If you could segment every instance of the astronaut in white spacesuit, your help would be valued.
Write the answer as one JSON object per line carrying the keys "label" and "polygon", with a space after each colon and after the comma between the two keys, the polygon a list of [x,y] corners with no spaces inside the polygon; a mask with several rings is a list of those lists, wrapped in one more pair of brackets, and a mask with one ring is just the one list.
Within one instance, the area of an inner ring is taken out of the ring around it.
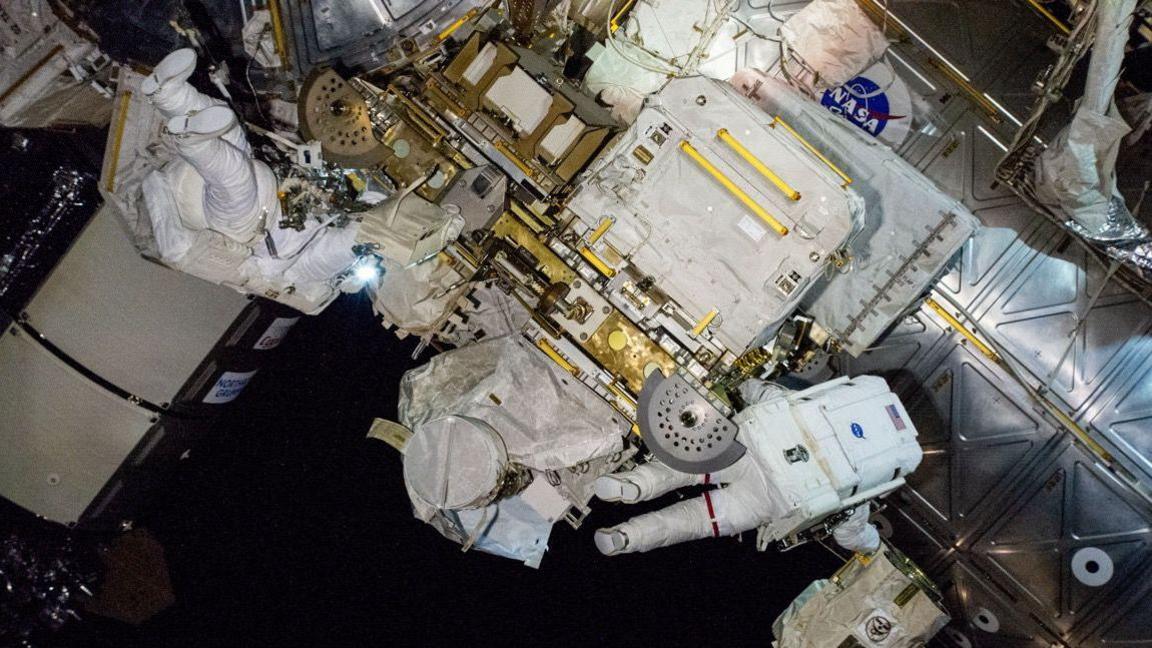
{"label": "astronaut in white spacesuit", "polygon": [[330,228],[311,218],[302,231],[280,226],[281,210],[277,192],[278,181],[267,164],[253,157],[252,149],[234,112],[222,102],[198,91],[188,81],[196,66],[196,53],[190,49],[180,49],[166,56],[142,82],[141,90],[167,121],[165,130],[178,158],[145,179],[143,195],[161,258],[172,266],[217,282],[260,289],[269,281],[294,286],[304,294],[312,292],[323,302],[332,290],[324,284],[356,263],[355,245],[356,227]]}
{"label": "astronaut in white spacesuit", "polygon": [[[193,49],[181,49],[168,55],[143,82],[140,90],[166,119],[165,133],[177,157],[145,178],[142,192],[160,257],[170,266],[213,282],[277,299],[307,313],[316,313],[333,300],[344,282],[357,291],[364,283],[355,281],[362,267],[370,279],[378,279],[381,266],[399,273],[432,256],[458,235],[464,219],[413,194],[419,183],[404,188],[360,213],[337,211],[324,219],[308,217],[300,229],[281,225],[281,205],[277,194],[279,182],[267,164],[256,158],[236,116],[225,103],[201,93],[187,82],[197,63]],[[328,226],[343,215],[346,226]]]}
{"label": "astronaut in white spacesuit", "polygon": [[838,544],[853,552],[873,553],[881,546],[877,530],[868,522],[869,500],[903,485],[903,476],[915,470],[923,456],[914,429],[901,404],[880,377],[862,376],[854,379],[842,378],[796,393],[754,379],[740,386],[741,393],[750,405],[733,418],[740,430],[736,438],[747,447],[747,452],[731,466],[711,474],[688,474],[653,461],[632,470],[600,477],[595,484],[596,496],[605,501],[633,503],[654,499],[682,487],[714,484],[720,487],[596,533],[595,544],[606,555],[645,551],[700,538],[736,535],[760,527],[764,541],[779,540],[817,524],[834,514],[843,517],[832,533]]}

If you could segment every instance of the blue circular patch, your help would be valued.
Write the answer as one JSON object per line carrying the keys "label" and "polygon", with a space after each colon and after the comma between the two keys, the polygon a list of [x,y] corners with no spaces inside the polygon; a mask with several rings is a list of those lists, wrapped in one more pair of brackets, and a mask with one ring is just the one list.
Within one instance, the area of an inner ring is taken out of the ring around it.
{"label": "blue circular patch", "polygon": [[859,75],[842,86],[825,91],[820,103],[833,113],[841,115],[874,137],[883,132],[891,117],[889,100],[886,94],[880,91],[879,85],[870,79]]}
{"label": "blue circular patch", "polygon": [[851,431],[853,436],[860,439],[864,439],[864,431],[861,425],[857,423],[853,422],[851,425]]}

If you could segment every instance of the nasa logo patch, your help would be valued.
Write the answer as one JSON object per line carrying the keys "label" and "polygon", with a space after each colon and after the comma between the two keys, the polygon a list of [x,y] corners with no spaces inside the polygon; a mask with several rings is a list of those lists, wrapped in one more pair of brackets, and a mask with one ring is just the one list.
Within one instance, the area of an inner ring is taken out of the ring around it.
{"label": "nasa logo patch", "polygon": [[853,422],[851,425],[851,432],[853,436],[859,439],[865,439],[864,431],[861,425],[857,423]]}
{"label": "nasa logo patch", "polygon": [[874,137],[878,137],[888,126],[891,120],[905,119],[907,115],[891,115],[890,110],[890,102],[887,93],[873,80],[864,76],[857,76],[842,86],[825,91],[820,103],[833,113],[841,115]]}

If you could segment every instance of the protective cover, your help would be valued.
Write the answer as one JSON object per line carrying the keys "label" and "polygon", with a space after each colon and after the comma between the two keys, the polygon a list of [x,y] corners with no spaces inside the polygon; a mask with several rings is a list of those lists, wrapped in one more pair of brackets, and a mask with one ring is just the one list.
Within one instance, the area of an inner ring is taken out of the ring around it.
{"label": "protective cover", "polygon": [[973,214],[882,143],[864,135],[861,130],[804,97],[779,80],[749,69],[736,74],[730,82],[770,113],[784,119],[853,180],[851,185],[866,203],[865,227],[848,245],[849,259],[847,265],[810,290],[802,301],[807,311],[853,355],[860,355],[927,289],[980,224]]}
{"label": "protective cover", "polygon": [[[624,419],[595,394],[553,364],[517,335],[492,339],[437,356],[429,364],[407,373],[402,380],[399,408],[400,421],[415,432],[405,458],[405,482],[417,518],[430,524],[446,537],[467,547],[518,560],[535,568],[543,557],[554,520],[542,514],[525,493],[499,499],[485,506],[481,497],[462,508],[451,508],[467,496],[453,491],[433,505],[425,497],[437,491],[434,485],[465,477],[472,495],[484,489],[497,465],[519,464],[532,469],[534,480],[548,480],[530,487],[553,489],[574,505],[582,507],[591,495],[591,483],[599,476],[616,469],[629,453],[624,450],[623,436],[629,431]],[[456,454],[447,462],[426,461],[416,439],[444,432],[447,427],[459,433],[463,419],[471,426],[483,425],[499,436],[505,455],[499,455],[500,444],[493,445],[471,432],[473,450]],[[577,467],[575,483],[569,483],[570,467]],[[451,464],[451,473],[442,470]]]}
{"label": "protective cover", "polygon": [[422,423],[405,448],[404,467],[404,479],[409,491],[437,509],[463,509],[487,506],[498,487],[500,478],[507,464],[507,456],[500,436],[485,423],[468,417],[448,416]]}
{"label": "protective cover", "polygon": [[815,88],[825,89],[841,86],[877,61],[889,45],[883,34],[857,4],[855,0],[814,0],[785,22],[780,31],[783,41],[818,75],[810,82]]}
{"label": "protective cover", "polygon": [[1036,160],[1036,194],[1041,203],[1056,213],[1071,218],[1085,236],[1097,240],[1115,240],[1141,236],[1145,234],[1137,222],[1132,218],[1116,188],[1116,163],[1121,141],[1131,130],[1119,115],[1102,114],[1089,110],[1081,110],[1076,113],[1067,129],[1061,133],[1051,147]]}
{"label": "protective cover", "polygon": [[409,187],[381,202],[361,215],[362,221],[356,241],[374,247],[380,255],[396,263],[404,265],[415,265],[442,250],[447,243],[456,238],[464,227],[464,218],[457,213],[452,213],[410,192],[415,187]]}
{"label": "protective cover", "polygon": [[885,548],[883,552],[869,558],[854,558],[838,573],[836,581],[820,580],[807,587],[773,624],[773,633],[777,639],[773,644],[776,648],[836,648],[849,645],[865,648],[894,648],[924,646],[950,619],[927,592],[930,586],[907,575],[893,563],[907,563],[902,557],[891,558],[891,549]]}
{"label": "protective cover", "polygon": [[[634,124],[593,166],[567,207],[589,228],[596,228],[606,217],[614,223],[590,248],[609,265],[648,276],[695,321],[716,311],[708,332],[733,352],[764,344],[778,323],[793,312],[803,296],[828,269],[830,255],[845,244],[862,225],[865,203],[818,159],[810,155],[790,133],[724,83],[700,77],[674,79],[647,103]],[[794,193],[793,198],[754,166],[764,166]],[[838,119],[824,112],[824,119]]]}
{"label": "protective cover", "polygon": [[427,365],[410,371],[402,378],[399,408],[400,421],[419,435],[421,426],[432,420],[451,415],[473,418],[489,424],[503,439],[510,461],[538,470],[561,469],[623,450],[622,439],[628,431],[626,420],[601,399],[518,336],[508,336],[485,341],[435,357]]}
{"label": "protective cover", "polygon": [[460,274],[438,256],[418,265],[407,267],[387,260],[383,261],[384,272],[374,296],[373,307],[375,312],[381,316],[385,326],[396,326],[401,333],[419,336],[430,336],[441,328],[456,303],[468,290],[468,285]]}
{"label": "protective cover", "polygon": [[1085,91],[1071,123],[1036,160],[1036,197],[1049,209],[1072,220],[1072,228],[1088,238],[1100,241],[1114,241],[1147,237],[1149,232],[1132,217],[1117,189],[1116,164],[1122,139],[1131,131],[1114,104],[1113,97],[1120,75],[1136,0],[1117,0],[1101,4],[1097,18],[1096,40],[1092,51]]}
{"label": "protective cover", "polygon": [[[696,0],[668,0],[654,1],[640,0],[631,6],[626,20],[618,29],[608,33],[604,46],[595,46],[588,55],[595,60],[584,77],[583,90],[610,105],[615,118],[630,124],[641,109],[645,96],[658,91],[672,74],[690,74],[692,62],[710,60],[704,53],[713,54],[714,35],[724,16],[713,3]],[[670,61],[683,65],[688,64],[689,69],[680,69]],[[723,47],[732,46],[729,40]]]}

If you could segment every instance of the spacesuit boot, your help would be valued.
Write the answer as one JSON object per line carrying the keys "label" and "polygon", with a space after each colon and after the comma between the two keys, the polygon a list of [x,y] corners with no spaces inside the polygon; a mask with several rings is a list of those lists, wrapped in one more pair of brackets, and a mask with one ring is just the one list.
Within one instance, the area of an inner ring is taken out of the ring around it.
{"label": "spacesuit boot", "polygon": [[200,92],[188,83],[188,79],[194,71],[197,63],[197,55],[192,48],[183,48],[170,53],[158,64],[142,83],[141,90],[155,107],[167,118],[183,115],[189,112],[202,110],[219,102]]}
{"label": "spacesuit boot", "polygon": [[[204,94],[188,83],[188,79],[195,69],[197,58],[195,51],[189,48],[184,48],[170,53],[155,67],[152,73],[141,83],[141,90],[167,120],[206,110],[211,107],[226,105],[223,101]],[[243,130],[237,120],[232,127],[221,135],[225,140],[245,153],[251,155],[251,149]]]}
{"label": "spacesuit boot", "polygon": [[169,119],[166,126],[167,131],[178,139],[180,143],[190,144],[220,137],[238,124],[235,114],[229,109],[223,106],[210,106],[205,108],[178,115]]}

